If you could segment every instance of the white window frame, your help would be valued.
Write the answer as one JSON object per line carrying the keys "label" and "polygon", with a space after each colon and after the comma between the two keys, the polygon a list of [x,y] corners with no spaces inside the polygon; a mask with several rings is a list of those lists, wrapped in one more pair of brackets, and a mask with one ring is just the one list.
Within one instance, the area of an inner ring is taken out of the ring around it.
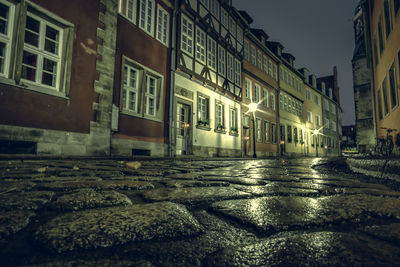
{"label": "white window frame", "polygon": [[319,95],[315,94],[314,97],[314,102],[316,105],[320,105],[320,99]]}
{"label": "white window frame", "polygon": [[[121,14],[134,24],[136,24],[137,3],[136,1],[137,0],[119,0],[119,13]],[[125,7],[125,11],[124,9]]]}
{"label": "white window frame", "polygon": [[241,68],[242,70],[241,62],[237,59],[235,57],[234,62],[234,74],[235,84],[239,86],[241,86]]}
{"label": "white window frame", "polygon": [[234,61],[233,57],[231,53],[227,52],[227,78],[232,82],[234,82]]}
{"label": "white window frame", "polygon": [[269,93],[267,89],[265,88],[263,88],[263,97],[262,102],[264,107],[268,108],[269,104],[268,106],[269,98]]}
{"label": "white window frame", "polygon": [[271,142],[270,137],[270,124],[269,122],[264,120],[264,141],[265,143],[269,143]]}
{"label": "white window frame", "polygon": [[[155,117],[156,116],[157,96],[157,90],[158,84],[157,86],[158,79],[152,75],[146,74],[146,86],[145,97],[146,109],[145,114],[151,116]],[[154,82],[154,89],[153,87],[154,93],[151,93],[150,91],[150,87],[151,83],[150,82],[152,79]],[[153,112],[150,111],[150,105],[152,99],[153,103]]]}
{"label": "white window frame", "polygon": [[238,131],[237,114],[237,110],[238,109],[230,107],[232,108],[229,109],[230,123],[230,130],[233,131],[234,131],[235,128],[235,131]]}
{"label": "white window frame", "polygon": [[269,76],[273,77],[273,63],[270,59],[269,62]]}
{"label": "white window frame", "polygon": [[267,75],[268,71],[268,60],[266,56],[263,56],[263,69],[264,73],[266,73]]}
{"label": "white window frame", "polygon": [[6,33],[7,34],[4,34],[0,33],[0,42],[4,44],[4,49],[5,49],[4,53],[3,64],[3,70],[0,74],[2,76],[9,77],[9,73],[11,60],[11,51],[12,47],[11,46],[13,39],[13,33],[15,14],[15,6],[6,1],[2,1],[1,3],[8,7],[8,15],[7,28],[5,29]]}
{"label": "white window frame", "polygon": [[216,128],[220,125],[225,128],[224,111],[224,104],[222,102],[216,101],[215,106],[215,128]]}
{"label": "white window frame", "polygon": [[217,52],[217,45],[215,40],[208,36],[207,41],[208,42],[207,49],[207,66],[211,69],[215,71],[216,71],[217,64],[216,60]]}
{"label": "white window frame", "polygon": [[312,99],[311,89],[310,91],[307,87],[306,92],[306,99],[309,101],[313,100]]}
{"label": "white window frame", "polygon": [[261,70],[263,69],[262,64],[262,54],[261,50],[257,50],[257,65],[260,70]]}
{"label": "white window frame", "polygon": [[205,64],[206,64],[206,41],[207,39],[206,34],[200,27],[196,26],[196,59]]}
{"label": "white window frame", "polygon": [[229,18],[229,30],[230,34],[232,37],[236,38],[236,23],[233,17],[231,15]]}
{"label": "white window frame", "polygon": [[210,13],[213,15],[218,19],[219,19],[219,10],[220,8],[218,0],[209,0],[210,2]]}
{"label": "white window frame", "polygon": [[[124,109],[136,113],[138,113],[138,105],[139,85],[139,69],[138,69],[127,64],[126,63],[124,67],[123,88],[123,93],[125,96],[125,102]],[[131,86],[131,82],[130,82],[132,78],[131,75],[131,70],[135,71],[136,75],[135,82],[135,86]],[[130,93],[136,94],[135,95],[135,100],[134,98],[135,107],[133,108],[130,107],[131,98],[131,94]]]}
{"label": "white window frame", "polygon": [[244,40],[244,58],[248,61],[250,61],[249,54],[249,42],[246,40]]}
{"label": "white window frame", "polygon": [[194,50],[194,22],[184,15],[182,15],[181,22],[181,50],[185,52],[191,56],[193,56]]}
{"label": "white window frame", "polygon": [[277,66],[275,63],[273,67],[274,68],[273,72],[274,70],[274,78],[277,82],[278,80],[278,73]]}
{"label": "white window frame", "polygon": [[270,101],[269,105],[270,103],[270,108],[273,110],[275,110],[275,95],[274,93],[270,93]]}
{"label": "white window frame", "polygon": [[256,66],[256,50],[255,46],[251,45],[250,44],[251,59],[251,63],[255,66]]}
{"label": "white window frame", "polygon": [[307,111],[307,122],[312,123],[313,123],[312,111],[311,113],[311,111]]}
{"label": "white window frame", "polygon": [[151,36],[154,37],[155,10],[155,4],[154,0],[140,0],[139,24],[139,28],[140,28],[145,32]]}
{"label": "white window frame", "polygon": [[251,93],[252,89],[251,91],[252,87],[252,81],[250,79],[246,78],[245,79],[245,96],[247,99],[251,99],[252,91]]}
{"label": "white window frame", "polygon": [[261,122],[262,122],[261,118],[256,118],[256,141],[258,142],[262,142],[262,130],[261,126],[262,128]]}
{"label": "white window frame", "polygon": [[168,47],[169,45],[169,23],[170,19],[169,14],[160,4],[158,4],[157,9],[157,30],[156,39],[166,46]]}
{"label": "white window frame", "polygon": [[255,93],[253,101],[254,102],[258,104],[260,101],[261,90],[261,86],[259,84],[255,83],[254,84],[254,91]]}
{"label": "white window frame", "polygon": [[[38,47],[32,45],[24,42],[23,49],[23,53],[25,52],[33,54],[37,56],[36,67],[35,80],[33,81],[28,79],[24,79],[21,75],[21,80],[27,83],[38,85],[46,88],[59,90],[60,86],[60,80],[61,70],[62,66],[61,53],[63,49],[62,45],[63,35],[63,29],[33,13],[27,11],[27,17],[30,17],[40,23]],[[45,33],[47,25],[48,26],[55,29],[59,32],[57,54],[51,53],[45,50],[45,40],[46,38]],[[54,62],[57,64],[56,69],[56,73],[51,73],[56,76],[55,86],[52,86],[42,83],[43,74],[47,72],[43,68],[45,58],[46,59]],[[28,67],[32,65],[22,63],[22,68],[24,68],[24,65]],[[25,31],[30,31],[26,27]]]}
{"label": "white window frame", "polygon": [[315,115],[315,118],[316,126],[321,126],[321,117],[319,115]]}
{"label": "white window frame", "polygon": [[226,75],[226,52],[224,48],[220,45],[218,45],[218,71],[220,75],[225,77]]}

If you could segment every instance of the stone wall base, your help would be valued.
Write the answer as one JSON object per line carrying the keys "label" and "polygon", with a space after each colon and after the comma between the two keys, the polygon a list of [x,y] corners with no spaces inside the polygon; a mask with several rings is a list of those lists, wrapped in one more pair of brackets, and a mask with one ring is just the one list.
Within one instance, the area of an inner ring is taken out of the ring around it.
{"label": "stone wall base", "polygon": [[240,149],[235,149],[219,148],[213,147],[197,146],[193,146],[193,156],[200,157],[241,157],[241,153]]}
{"label": "stone wall base", "polygon": [[166,144],[151,142],[139,141],[135,140],[125,139],[113,138],[111,141],[111,152],[112,156],[119,156],[126,157],[139,156],[162,157],[168,157],[168,145]]}

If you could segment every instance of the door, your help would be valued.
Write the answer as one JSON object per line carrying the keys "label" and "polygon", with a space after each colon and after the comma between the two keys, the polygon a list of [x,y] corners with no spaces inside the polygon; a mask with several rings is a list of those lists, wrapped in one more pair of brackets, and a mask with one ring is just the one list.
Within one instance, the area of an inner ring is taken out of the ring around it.
{"label": "door", "polygon": [[243,150],[244,155],[249,155],[250,146],[249,137],[249,128],[245,127],[243,127],[243,148],[244,152]]}
{"label": "door", "polygon": [[177,103],[176,122],[176,155],[186,155],[190,154],[191,149],[190,145],[191,143],[190,141],[191,133],[190,106],[185,104],[179,103]]}

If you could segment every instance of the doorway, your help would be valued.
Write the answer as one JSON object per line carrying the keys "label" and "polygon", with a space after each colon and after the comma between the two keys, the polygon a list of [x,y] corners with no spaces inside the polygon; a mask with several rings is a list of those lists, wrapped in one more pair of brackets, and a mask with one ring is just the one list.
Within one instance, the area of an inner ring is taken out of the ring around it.
{"label": "doorway", "polygon": [[243,152],[245,156],[248,156],[250,152],[249,149],[250,151],[249,129],[248,127],[243,127]]}
{"label": "doorway", "polygon": [[191,155],[191,132],[192,127],[191,122],[191,109],[190,105],[185,104],[177,102],[176,119],[176,155]]}

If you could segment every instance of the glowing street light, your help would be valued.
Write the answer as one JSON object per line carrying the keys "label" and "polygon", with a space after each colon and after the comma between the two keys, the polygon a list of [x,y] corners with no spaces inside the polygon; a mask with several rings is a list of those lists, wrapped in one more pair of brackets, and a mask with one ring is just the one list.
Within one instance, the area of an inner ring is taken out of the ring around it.
{"label": "glowing street light", "polygon": [[255,126],[255,111],[256,111],[258,107],[258,103],[253,102],[248,105],[249,111],[247,112],[252,112],[253,116],[253,147],[254,149],[253,158],[255,158],[257,157],[256,152],[256,142],[255,137],[256,139]]}

